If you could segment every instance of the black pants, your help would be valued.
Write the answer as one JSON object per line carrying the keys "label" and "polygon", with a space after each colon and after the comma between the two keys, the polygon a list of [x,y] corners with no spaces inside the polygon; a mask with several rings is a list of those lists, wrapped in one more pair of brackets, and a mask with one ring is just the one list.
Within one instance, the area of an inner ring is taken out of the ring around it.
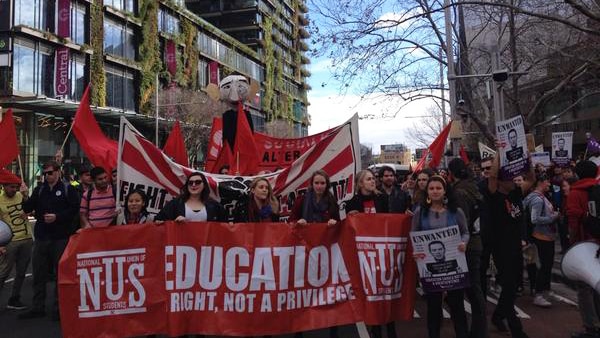
{"label": "black pants", "polygon": [[488,278],[487,271],[490,265],[490,261],[492,258],[492,246],[485,241],[484,241],[480,265],[480,285],[482,292],[483,298],[485,299],[487,294],[488,284]]}
{"label": "black pants", "polygon": [[560,241],[561,249],[564,253],[568,249],[570,245],[569,241],[568,226],[568,222],[567,217],[563,217],[557,224]]}
{"label": "black pants", "polygon": [[537,273],[537,277],[535,287],[536,293],[538,293],[550,290],[551,275],[552,269],[554,263],[555,245],[554,241],[546,241],[537,239],[533,239],[537,247],[540,264],[541,265]]}
{"label": "black pants", "polygon": [[502,277],[499,281],[502,288],[498,303],[492,316],[499,319],[506,319],[511,332],[513,336],[517,336],[523,329],[520,319],[518,318],[514,309],[516,294],[520,271],[522,270],[521,261],[520,257],[521,253],[520,249],[516,247],[512,249],[508,248],[499,249],[503,252],[494,253],[495,261],[497,267]]}
{"label": "black pants", "polygon": [[[458,290],[448,291],[446,300],[450,308],[450,314],[454,324],[456,338],[464,338],[468,337],[467,330],[467,321],[464,306],[464,290]],[[443,293],[431,293],[425,295],[427,302],[427,323],[429,338],[440,338],[440,334],[442,318],[442,307]]]}
{"label": "black pants", "polygon": [[466,256],[469,271],[470,283],[470,287],[466,289],[466,293],[472,308],[470,338],[486,338],[488,334],[486,312],[486,303],[484,294],[481,287],[482,283],[481,278],[481,269],[482,249],[481,238],[477,235],[472,235],[467,247]]}
{"label": "black pants", "polygon": [[[46,293],[46,285],[50,280],[49,274],[51,270],[55,270],[55,276],[58,275],[58,263],[63,253],[69,239],[49,240],[38,240],[34,240],[32,261],[33,273],[33,292],[32,311],[44,311],[45,307]],[[54,292],[53,311],[58,311],[58,285],[56,283]]]}

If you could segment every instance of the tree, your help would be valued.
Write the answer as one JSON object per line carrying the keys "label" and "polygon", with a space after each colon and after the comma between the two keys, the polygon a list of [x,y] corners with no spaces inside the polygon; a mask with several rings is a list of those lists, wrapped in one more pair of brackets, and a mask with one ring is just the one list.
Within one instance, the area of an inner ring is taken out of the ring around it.
{"label": "tree", "polygon": [[442,112],[438,106],[431,106],[426,110],[426,115],[420,118],[418,122],[413,123],[407,132],[408,136],[412,141],[417,143],[417,147],[422,148],[428,148],[433,141],[441,132],[444,126],[443,121]]}
{"label": "tree", "polygon": [[[486,44],[498,46],[499,61],[498,68],[527,71],[529,75],[512,77],[504,87],[511,114],[523,113],[529,125],[543,118],[543,111],[555,98],[574,86],[589,85],[598,74],[599,54],[597,41],[600,37],[600,17],[598,1],[549,0],[462,1],[458,0],[451,5],[453,13],[452,28],[457,38],[453,43],[457,64],[457,74],[490,73],[494,54]],[[332,60],[335,79],[341,83],[341,92],[353,88],[363,94],[379,94],[400,97],[406,101],[437,98],[447,87],[439,83],[438,64],[447,65],[445,55],[440,56],[439,49],[446,50],[444,28],[443,5],[441,0],[409,0],[405,1],[367,0],[347,0],[343,1],[313,0],[311,12],[313,16],[311,30],[315,47],[312,52],[314,56],[326,56]],[[458,110],[490,141],[494,138],[491,103],[486,94],[486,79],[462,79],[456,81],[457,94],[466,104]],[[549,70],[553,74],[544,74],[548,84],[541,94],[523,104],[520,87],[531,83]],[[557,56],[566,62],[556,65]]]}
{"label": "tree", "polygon": [[[221,102],[212,100],[205,92],[187,89],[175,86],[172,86],[159,92],[159,116],[171,121],[180,121],[184,139],[190,160],[190,164],[197,163],[204,159],[202,155],[206,153],[213,117],[220,116],[222,112],[227,109]],[[153,100],[153,111],[155,108],[155,100]],[[164,145],[159,144],[160,148]]]}

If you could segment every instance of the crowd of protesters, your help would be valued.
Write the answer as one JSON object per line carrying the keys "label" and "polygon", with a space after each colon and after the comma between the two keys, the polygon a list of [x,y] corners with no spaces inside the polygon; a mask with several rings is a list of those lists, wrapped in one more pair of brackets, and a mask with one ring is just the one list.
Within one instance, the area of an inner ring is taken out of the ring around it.
{"label": "crowd of protesters", "polygon": [[[588,189],[598,184],[596,163],[583,160],[567,168],[532,167],[530,172],[510,180],[499,178],[498,158],[486,158],[468,165],[458,158],[448,162],[448,169],[436,170],[426,169],[399,177],[393,168],[385,166],[375,172],[364,170],[357,172],[354,197],[345,203],[345,214],[364,213],[406,213],[412,216],[412,230],[429,230],[458,225],[462,239],[457,250],[465,253],[470,275],[470,286],[464,289],[424,294],[427,305],[427,326],[430,338],[440,337],[443,299],[448,303],[457,338],[487,338],[491,329],[509,333],[514,337],[528,338],[514,308],[515,301],[524,291],[525,270],[534,305],[544,308],[552,307],[551,272],[555,254],[555,241],[559,242],[564,253],[572,244],[593,238],[581,224],[587,213]],[[226,212],[221,204],[211,199],[207,178],[200,172],[191,173],[181,188],[180,195],[168,202],[155,217],[147,211],[148,198],[143,190],[132,190],[125,197],[122,208],[116,208],[116,172],[107,172],[103,167],[81,168],[78,182],[63,179],[59,164],[51,161],[43,165],[43,180],[31,193],[18,176],[6,171],[0,172],[0,219],[11,227],[14,237],[8,245],[0,248],[0,290],[12,270],[16,267],[16,276],[7,309],[26,309],[20,297],[25,272],[31,260],[33,271],[33,299],[28,311],[18,315],[22,319],[46,316],[46,284],[55,278],[59,260],[70,236],[81,228],[94,228],[129,224],[196,221],[275,222],[279,220],[280,206],[267,179],[260,177],[253,179],[249,190],[230,212]],[[307,226],[311,223],[326,223],[333,228],[341,222],[339,204],[332,192],[328,173],[319,169],[310,176],[307,192],[297,198],[288,221],[296,226]],[[572,337],[600,337],[600,330],[598,297],[592,287],[581,283],[577,285],[579,307],[584,329]],[[490,272],[494,269],[496,273],[495,281],[501,288],[497,306],[492,314],[489,328],[485,299],[490,290]],[[385,329],[388,337],[396,337],[394,323],[369,328],[373,337],[382,337]],[[56,287],[50,312],[53,319],[60,320]],[[467,320],[463,299],[467,295],[471,305],[471,320]],[[26,225],[28,216],[36,217],[33,235]],[[330,337],[337,337],[337,328],[330,328]],[[223,168],[220,174],[227,174],[229,168]]]}

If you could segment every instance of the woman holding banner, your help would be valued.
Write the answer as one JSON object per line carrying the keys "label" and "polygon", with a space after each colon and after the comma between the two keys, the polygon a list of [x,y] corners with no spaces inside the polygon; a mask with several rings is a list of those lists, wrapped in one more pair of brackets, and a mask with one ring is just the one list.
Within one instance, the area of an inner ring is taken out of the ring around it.
{"label": "woman holding banner", "polygon": [[[448,195],[447,184],[444,178],[438,175],[433,175],[429,179],[426,185],[426,199],[415,211],[415,215],[412,220],[412,231],[420,231],[438,229],[458,225],[460,232],[462,242],[458,245],[458,251],[463,252],[466,250],[466,245],[469,239],[469,233],[465,215],[462,210],[457,207],[451,193]],[[450,309],[451,317],[454,323],[454,327],[457,338],[465,338],[468,336],[467,329],[467,322],[463,299],[464,299],[464,289],[448,290],[446,299]],[[439,338],[442,318],[442,304],[444,291],[426,293],[427,307],[427,316],[428,338]],[[420,256],[415,258],[419,260]]]}
{"label": "woman holding banner", "polygon": [[352,199],[347,202],[345,208],[347,214],[357,213],[361,212],[368,213],[388,213],[388,201],[387,197],[376,189],[376,180],[374,174],[369,170],[362,170],[357,173],[355,181],[355,194]]}
{"label": "woman holding banner", "polygon": [[234,211],[234,222],[279,222],[279,203],[273,193],[271,185],[265,177],[258,177],[253,180],[250,186],[250,193],[245,201],[244,199],[238,203]]}
{"label": "woman holding banner", "polygon": [[339,207],[336,199],[330,190],[331,186],[328,174],[323,170],[317,170],[311,176],[309,186],[307,192],[303,195],[296,198],[289,222],[295,221],[299,225],[304,225],[308,223],[313,223],[326,222],[331,226],[336,225],[340,219],[339,212]]}
{"label": "woman holding banner", "polygon": [[217,222],[225,220],[223,209],[219,203],[212,201],[209,197],[210,191],[206,177],[201,172],[193,172],[188,177],[183,187],[179,196],[168,202],[160,212],[156,215],[155,220],[159,223],[163,221],[170,220],[177,222],[200,222],[213,221]]}
{"label": "woman holding banner", "polygon": [[151,223],[154,219],[153,215],[148,213],[147,208],[147,196],[143,190],[139,189],[135,189],[128,193],[125,198],[125,209],[117,215],[116,225],[139,224]]}
{"label": "woman holding banner", "polygon": [[[311,176],[309,186],[307,192],[303,195],[296,198],[292,212],[289,221],[294,222],[300,226],[304,226],[308,223],[326,223],[330,226],[334,226],[340,221],[339,206],[335,197],[331,192],[331,188],[330,179],[327,173],[323,170],[317,170]],[[337,327],[330,327],[330,338],[338,337],[338,332]],[[303,337],[303,333],[295,333],[295,338]]]}
{"label": "woman holding banner", "polygon": [[[362,170],[357,173],[355,181],[355,194],[352,199],[347,202],[345,208],[346,214],[349,215],[356,213],[389,213],[388,199],[387,196],[376,189],[376,180],[374,174],[369,170]],[[374,338],[378,338],[382,337],[382,326],[369,326]],[[395,324],[392,322],[387,324],[388,337],[396,337]]]}

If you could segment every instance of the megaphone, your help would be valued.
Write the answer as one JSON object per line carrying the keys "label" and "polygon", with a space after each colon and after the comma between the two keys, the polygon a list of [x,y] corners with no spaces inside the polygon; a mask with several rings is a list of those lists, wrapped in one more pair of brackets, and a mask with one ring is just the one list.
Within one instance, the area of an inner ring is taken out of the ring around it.
{"label": "megaphone", "polygon": [[7,223],[4,222],[0,220],[0,246],[4,246],[8,244],[12,239],[13,235],[12,230]]}
{"label": "megaphone", "polygon": [[583,282],[593,287],[598,292],[600,292],[600,260],[598,256],[600,245],[596,243],[585,241],[577,244],[571,247],[564,255],[561,262],[561,269],[563,276],[571,280]]}

